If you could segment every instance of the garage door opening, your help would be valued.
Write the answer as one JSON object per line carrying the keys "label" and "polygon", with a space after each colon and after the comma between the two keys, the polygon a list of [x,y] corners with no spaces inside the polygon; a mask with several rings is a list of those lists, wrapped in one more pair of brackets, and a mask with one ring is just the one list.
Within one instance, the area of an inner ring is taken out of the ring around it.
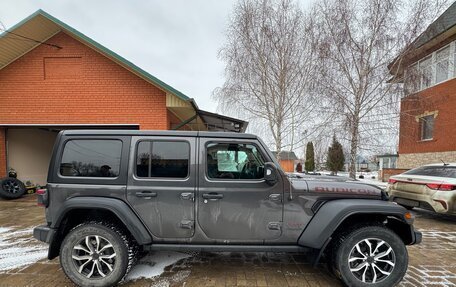
{"label": "garage door opening", "polygon": [[6,129],[6,170],[14,169],[17,174],[17,178],[27,184],[43,186],[47,183],[47,174],[50,161],[55,140],[60,130],[77,129],[121,129],[138,130],[140,125],[77,125],[59,126],[56,125],[52,126],[11,126]]}
{"label": "garage door opening", "polygon": [[7,140],[7,170],[13,169],[17,172],[18,178],[25,183],[29,182],[33,184],[42,185],[46,185],[47,173],[49,164],[52,153],[53,146],[58,132],[39,129],[8,129],[6,134]]}

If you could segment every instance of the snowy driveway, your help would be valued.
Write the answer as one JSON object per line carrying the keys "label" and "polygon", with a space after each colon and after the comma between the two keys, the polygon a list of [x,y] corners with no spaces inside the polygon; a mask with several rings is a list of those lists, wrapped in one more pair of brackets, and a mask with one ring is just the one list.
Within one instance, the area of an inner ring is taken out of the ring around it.
{"label": "snowy driveway", "polygon": [[[155,252],[146,255],[131,272],[123,286],[270,286],[341,286],[341,284],[328,273],[323,265],[316,269],[312,268],[303,254],[266,253],[197,253]],[[15,201],[0,201],[0,286],[72,286],[61,270],[57,259],[50,261],[46,260],[46,246],[32,239],[32,227],[44,223],[44,210],[36,206],[34,195]],[[422,245],[409,247],[410,263],[408,272],[401,285],[406,286],[456,286],[456,218],[419,210],[414,212],[417,218],[416,225],[424,234]]]}

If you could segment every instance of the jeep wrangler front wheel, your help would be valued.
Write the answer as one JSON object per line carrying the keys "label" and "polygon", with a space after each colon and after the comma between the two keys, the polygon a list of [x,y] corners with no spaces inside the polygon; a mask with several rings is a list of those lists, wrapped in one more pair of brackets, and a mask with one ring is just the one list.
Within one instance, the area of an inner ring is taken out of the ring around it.
{"label": "jeep wrangler front wheel", "polygon": [[408,263],[408,255],[407,250],[403,242],[394,232],[383,226],[369,226],[356,229],[339,238],[335,256],[333,263],[333,267],[336,274],[347,286],[372,286],[379,287],[394,286],[401,281],[406,272]]}
{"label": "jeep wrangler front wheel", "polygon": [[61,246],[60,257],[61,266],[67,276],[76,284],[80,286],[111,286],[116,284],[124,278],[133,264],[134,252],[133,244],[122,230],[113,225],[100,222],[89,222],[80,225],[72,229],[65,238]]}

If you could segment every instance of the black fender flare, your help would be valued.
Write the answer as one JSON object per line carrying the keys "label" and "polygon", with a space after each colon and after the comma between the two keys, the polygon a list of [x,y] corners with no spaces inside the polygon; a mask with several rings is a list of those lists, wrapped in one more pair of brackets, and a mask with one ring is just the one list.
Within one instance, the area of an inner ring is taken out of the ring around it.
{"label": "black fender flare", "polygon": [[413,228],[412,226],[413,220],[407,220],[404,216],[407,210],[401,206],[391,202],[378,200],[356,199],[340,199],[326,202],[323,206],[321,206],[312,219],[303,231],[298,240],[299,245],[316,249],[324,249],[328,240],[341,223],[350,216],[356,214],[377,214],[385,216],[393,216],[410,225],[411,230],[413,233]]}
{"label": "black fender flare", "polygon": [[59,215],[57,220],[53,221],[50,227],[54,229],[58,229],[62,221],[70,211],[78,209],[93,209],[106,210],[114,213],[117,217],[125,226],[139,245],[143,245],[152,243],[152,238],[150,233],[138,217],[129,206],[123,201],[119,199],[102,197],[77,197],[66,200],[64,203],[59,209],[57,213]]}

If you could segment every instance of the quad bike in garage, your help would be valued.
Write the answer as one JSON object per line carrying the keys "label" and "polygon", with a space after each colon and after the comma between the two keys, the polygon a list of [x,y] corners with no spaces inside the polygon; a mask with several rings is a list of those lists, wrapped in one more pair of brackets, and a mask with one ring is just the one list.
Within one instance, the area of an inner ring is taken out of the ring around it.
{"label": "quad bike in garage", "polygon": [[10,170],[8,174],[8,177],[2,178],[0,180],[0,197],[6,199],[16,199],[22,197],[27,191],[27,190],[23,182],[18,179],[17,180],[17,175],[15,171],[14,170]]}

